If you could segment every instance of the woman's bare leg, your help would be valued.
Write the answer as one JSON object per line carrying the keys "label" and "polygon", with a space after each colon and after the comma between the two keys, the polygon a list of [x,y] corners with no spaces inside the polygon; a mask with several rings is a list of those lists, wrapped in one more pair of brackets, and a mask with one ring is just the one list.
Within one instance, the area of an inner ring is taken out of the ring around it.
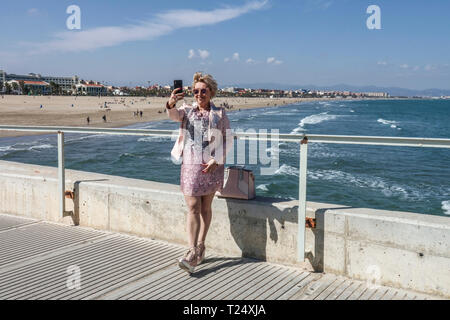
{"label": "woman's bare leg", "polygon": [[215,193],[209,195],[201,196],[201,222],[198,239],[197,238],[198,243],[204,243],[207,235],[212,218],[212,202],[214,198],[215,194]]}
{"label": "woman's bare leg", "polygon": [[189,246],[191,248],[196,246],[199,234],[201,227],[201,221],[200,217],[201,211],[201,197],[189,196],[185,195],[186,203],[188,207],[187,226]]}

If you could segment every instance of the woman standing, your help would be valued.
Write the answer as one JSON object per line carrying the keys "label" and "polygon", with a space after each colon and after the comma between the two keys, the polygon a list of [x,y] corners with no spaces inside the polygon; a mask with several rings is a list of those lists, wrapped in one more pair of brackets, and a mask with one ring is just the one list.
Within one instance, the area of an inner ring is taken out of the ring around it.
{"label": "woman standing", "polygon": [[222,190],[224,177],[224,164],[227,150],[232,139],[226,137],[230,127],[229,120],[223,108],[216,107],[211,100],[217,92],[217,84],[211,75],[204,75],[200,73],[195,73],[193,83],[193,90],[195,101],[192,105],[183,104],[179,109],[175,108],[177,101],[184,98],[184,93],[180,93],[178,88],[173,91],[169,100],[166,105],[170,119],[181,122],[180,133],[171,153],[174,158],[183,160],[181,168],[180,181],[181,190],[184,195],[188,210],[187,223],[189,250],[179,261],[179,267],[190,273],[194,272],[195,267],[203,261],[205,254],[205,241],[212,217],[212,203],[215,193]]}

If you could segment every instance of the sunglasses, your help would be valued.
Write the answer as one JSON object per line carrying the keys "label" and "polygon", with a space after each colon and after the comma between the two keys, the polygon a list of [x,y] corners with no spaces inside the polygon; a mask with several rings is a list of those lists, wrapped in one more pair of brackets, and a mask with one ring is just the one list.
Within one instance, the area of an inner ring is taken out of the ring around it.
{"label": "sunglasses", "polygon": [[199,90],[200,89],[194,89],[193,91],[195,95],[199,94],[199,92],[204,95],[207,93],[207,89],[203,89]]}

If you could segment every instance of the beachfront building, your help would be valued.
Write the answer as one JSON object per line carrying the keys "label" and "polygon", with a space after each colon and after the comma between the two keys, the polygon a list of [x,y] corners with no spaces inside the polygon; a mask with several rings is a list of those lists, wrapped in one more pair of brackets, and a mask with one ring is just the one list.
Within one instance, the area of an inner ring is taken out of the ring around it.
{"label": "beachfront building", "polygon": [[3,85],[6,81],[6,73],[2,70],[0,70],[0,80]]}
{"label": "beachfront building", "polygon": [[367,93],[362,93],[367,97],[384,98],[388,98],[389,96],[389,94],[384,92],[365,92]]}
{"label": "beachfront building", "polygon": [[63,91],[70,92],[72,91],[74,85],[78,84],[79,80],[78,76],[68,77],[43,76],[39,74],[31,73],[27,75],[9,74],[0,69],[0,78],[4,82],[2,83],[15,80],[16,81],[28,81],[41,82],[45,82],[49,84],[53,82],[55,84]]}
{"label": "beachfront building", "polygon": [[223,88],[222,91],[224,92],[231,93],[235,93],[235,88],[233,87],[226,87],[228,88]]}
{"label": "beachfront building", "polygon": [[76,90],[76,94],[81,95],[91,95],[95,96],[102,95],[107,95],[108,91],[106,87],[103,85],[99,83],[90,82],[88,83],[82,82],[80,83],[75,85]]}
{"label": "beachfront building", "polygon": [[59,86],[63,91],[70,92],[72,91],[73,85],[75,85],[80,82],[78,76],[68,77],[57,77],[45,76],[41,78],[44,79],[42,80],[49,83],[53,82]]}
{"label": "beachfront building", "polygon": [[124,92],[119,89],[114,89],[112,92],[113,95],[116,96],[123,96],[124,94]]}
{"label": "beachfront building", "polygon": [[39,81],[19,80],[21,81],[14,80],[13,80],[5,82],[7,83],[13,88],[13,92],[19,94],[23,94],[27,93],[32,94],[40,94],[44,95],[51,94],[51,88],[50,84],[44,81]]}

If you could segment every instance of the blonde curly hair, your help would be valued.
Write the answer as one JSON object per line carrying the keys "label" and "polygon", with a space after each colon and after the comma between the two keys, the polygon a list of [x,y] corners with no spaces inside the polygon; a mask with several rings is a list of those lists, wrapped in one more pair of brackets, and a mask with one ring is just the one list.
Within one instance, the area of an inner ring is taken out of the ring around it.
{"label": "blonde curly hair", "polygon": [[200,72],[197,72],[194,74],[192,88],[195,88],[195,84],[199,82],[205,83],[210,90],[211,92],[211,98],[212,98],[216,95],[218,87],[217,84],[216,80],[209,74],[205,74],[205,75]]}

